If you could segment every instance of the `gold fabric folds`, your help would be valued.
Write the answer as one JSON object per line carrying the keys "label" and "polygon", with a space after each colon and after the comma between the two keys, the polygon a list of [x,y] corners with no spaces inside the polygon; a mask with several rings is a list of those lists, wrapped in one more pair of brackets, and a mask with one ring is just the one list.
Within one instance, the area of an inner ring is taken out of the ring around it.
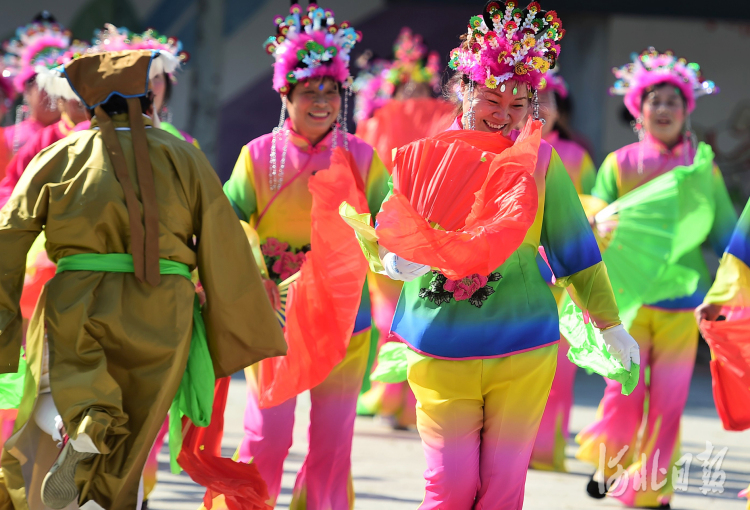
{"label": "gold fabric folds", "polygon": [[142,117],[140,101],[136,98],[127,99],[129,109],[129,117],[138,181],[143,207],[143,214],[145,222],[145,228],[141,218],[139,201],[135,189],[128,173],[127,164],[112,121],[106,112],[98,105],[95,110],[104,142],[116,175],[123,189],[129,218],[132,252],[136,278],[153,286],[158,286],[160,279],[158,238],[159,218],[151,163],[148,152],[148,144]]}
{"label": "gold fabric folds", "polygon": [[[143,464],[179,385],[189,348],[195,287],[182,276],[164,275],[156,286],[142,283],[132,274],[77,271],[58,274],[48,285],[43,302],[50,349],[51,391],[71,438],[85,431],[104,454],[80,466],[78,476],[82,503],[93,499],[109,510],[133,510]],[[90,130],[74,134],[43,151],[32,161],[0,215],[0,361],[0,372],[15,371],[22,338],[19,302],[25,271],[26,252],[43,228],[47,238],[46,249],[52,262],[78,253],[136,253],[131,231],[130,210],[123,183],[139,183],[144,210],[148,200],[138,166],[138,133],[127,129],[132,124],[127,113],[109,119],[119,147],[119,156],[110,156],[107,130],[96,117]],[[145,147],[150,161],[157,218],[158,256],[198,268],[207,299],[203,312],[216,377],[225,377],[267,357],[284,355],[286,348],[282,332],[267,297],[247,239],[212,167],[198,149],[159,129],[145,129]],[[6,482],[17,509],[23,509],[30,474],[45,468],[36,464],[39,439],[33,437],[33,420],[28,419],[35,403],[38,375],[27,377],[28,395],[24,396],[13,440],[6,443],[2,464]],[[45,333],[38,320],[27,336],[28,357],[37,356]],[[144,278],[148,279],[149,216],[144,212]],[[115,159],[123,160],[127,177],[118,175]],[[38,371],[35,361],[29,359],[29,371]]]}
{"label": "gold fabric folds", "polygon": [[108,52],[86,55],[75,59],[65,66],[65,72],[69,81],[75,90],[88,107],[92,107],[106,101],[114,91],[124,97],[145,96],[148,91],[148,75],[153,56],[152,50],[127,50],[115,52]]}

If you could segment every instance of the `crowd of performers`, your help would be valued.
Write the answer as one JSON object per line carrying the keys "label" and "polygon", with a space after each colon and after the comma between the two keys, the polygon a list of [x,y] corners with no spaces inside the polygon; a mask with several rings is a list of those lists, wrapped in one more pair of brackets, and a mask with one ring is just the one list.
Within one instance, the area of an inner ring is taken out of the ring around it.
{"label": "crowd of performers", "polygon": [[[588,495],[617,498],[625,507],[670,508],[680,454],[680,426],[701,331],[711,347],[714,396],[725,429],[750,429],[750,209],[737,216],[710,147],[697,141],[689,122],[698,97],[719,91],[694,62],[650,47],[615,72],[612,94],[623,96],[639,140],[608,155],[599,169],[569,126],[570,98],[557,66],[565,31],[556,12],[511,1],[490,1],[470,19],[446,66],[418,35],[403,27],[390,60],[366,52],[354,63],[349,56],[363,35],[322,7],[293,5],[264,44],[274,58],[272,86],[282,100],[278,127],[241,148],[234,170],[223,187],[196,140],[173,126],[167,106],[180,67],[189,59],[178,41],[151,30],[139,34],[108,24],[83,43],[45,12],[5,43],[0,83],[1,114],[22,96],[14,122],[0,132],[0,505],[1,510],[145,509],[156,482],[157,456],[168,435],[171,470],[183,470],[207,489],[202,509],[274,509],[292,439],[297,395],[310,390],[309,450],[295,480],[290,509],[353,510],[351,451],[356,414],[379,415],[396,429],[417,426],[427,464],[423,510],[522,509],[528,468],[564,472],[576,367],[604,376],[607,385],[596,420],[578,434],[578,458],[593,465]],[[220,456],[229,376],[243,369],[248,383],[243,438],[232,459]],[[721,263],[713,283],[700,249],[707,240]],[[356,133],[347,130],[351,96]],[[646,471],[650,484],[635,483]]]}

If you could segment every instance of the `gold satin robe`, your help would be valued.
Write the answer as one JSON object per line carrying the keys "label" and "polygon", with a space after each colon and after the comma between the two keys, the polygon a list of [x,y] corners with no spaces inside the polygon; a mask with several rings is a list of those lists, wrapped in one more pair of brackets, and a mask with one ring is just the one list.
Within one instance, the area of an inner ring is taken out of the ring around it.
{"label": "gold satin robe", "polygon": [[[157,288],[138,281],[133,274],[78,271],[60,273],[49,282],[37,308],[47,331],[50,354],[50,389],[71,439],[86,432],[102,454],[80,464],[77,474],[81,505],[92,499],[108,510],[134,510],[140,477],[151,447],[179,385],[186,363],[192,330],[193,284],[182,276],[163,275]],[[265,292],[250,247],[213,169],[200,150],[151,125],[144,117],[159,209],[159,256],[198,268],[207,299],[203,312],[216,378],[228,376],[265,358],[285,354],[287,345]],[[19,308],[27,251],[44,227],[47,239],[46,248],[51,261],[79,253],[131,253],[130,233],[125,200],[94,118],[91,130],[73,134],[41,152],[29,165],[8,203],[0,212],[0,373],[16,371],[22,339],[22,318]],[[27,509],[41,480],[30,481],[31,473],[43,477],[33,466],[38,446],[33,440],[31,417],[38,388],[44,327],[30,328],[26,390],[13,436],[6,444],[2,460],[4,480],[16,509]],[[113,117],[133,184],[138,190],[132,140],[126,113]]]}

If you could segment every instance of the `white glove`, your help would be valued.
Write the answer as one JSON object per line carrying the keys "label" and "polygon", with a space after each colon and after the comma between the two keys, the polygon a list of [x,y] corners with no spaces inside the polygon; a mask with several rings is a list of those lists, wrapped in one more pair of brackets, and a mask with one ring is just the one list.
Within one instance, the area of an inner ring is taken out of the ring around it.
{"label": "white glove", "polygon": [[638,344],[621,324],[609,329],[598,332],[605,344],[609,353],[621,362],[623,366],[626,370],[630,370],[631,362],[640,365],[640,353]]}
{"label": "white glove", "polygon": [[408,282],[422,276],[431,270],[430,266],[411,262],[398,256],[394,252],[389,252],[383,257],[382,261],[386,275],[392,279],[402,281]]}

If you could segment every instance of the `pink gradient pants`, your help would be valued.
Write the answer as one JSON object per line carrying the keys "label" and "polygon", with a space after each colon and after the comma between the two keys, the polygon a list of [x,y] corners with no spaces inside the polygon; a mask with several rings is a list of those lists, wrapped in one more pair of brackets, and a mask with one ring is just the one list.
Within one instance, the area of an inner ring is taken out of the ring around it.
{"label": "pink gradient pants", "polygon": [[532,453],[530,465],[533,469],[563,472],[567,471],[565,465],[565,447],[569,438],[569,427],[570,413],[573,403],[573,391],[577,366],[569,360],[567,356],[570,344],[562,337],[558,345],[557,366],[546,407],[544,411]]}
{"label": "pink gradient pants", "polygon": [[158,434],[147,459],[143,472],[144,494],[144,500],[148,500],[149,496],[154,490],[157,483],[158,463],[158,455],[161,450],[166,438],[168,431],[169,418],[167,417]]}
{"label": "pink gradient pants", "polygon": [[[616,474],[619,465],[627,471],[627,477],[622,477],[620,486],[611,487],[610,494],[629,507],[654,506],[670,501],[673,491],[671,480],[672,466],[679,456],[679,431],[681,417],[688,395],[698,342],[698,328],[692,311],[670,311],[642,306],[630,330],[631,334],[640,345],[641,371],[639,384],[630,396],[622,396],[620,384],[609,380],[598,411],[598,420],[587,427],[576,438],[580,445],[577,457],[600,468],[605,467],[604,474],[607,479]],[[644,488],[635,478],[636,473],[646,474],[647,480]],[[609,467],[610,459],[616,459],[620,451],[627,446],[627,450],[617,463]],[[600,466],[601,445],[605,446],[606,466]],[[643,437],[636,439],[645,417],[646,422]],[[645,367],[650,367],[650,379],[647,386],[645,375]],[[644,406],[647,393],[649,398],[646,416]]]}
{"label": "pink gradient pants", "polygon": [[522,510],[525,483],[531,452],[555,372],[557,357],[557,344],[502,358],[469,360],[443,360],[424,356],[408,350],[408,380],[417,399],[417,423],[427,461],[425,498],[419,508],[423,510]]}
{"label": "pink gradient pants", "polygon": [[[366,367],[369,349],[370,329],[352,336],[345,359],[335,367],[325,381],[311,390],[311,405],[308,454],[297,476],[290,510],[350,510],[354,508],[354,494],[351,476],[351,451],[357,400]],[[274,506],[280,492],[284,462],[292,445],[296,397],[270,409],[259,409],[255,380],[249,375],[253,372],[248,369],[248,398],[244,421],[245,435],[239,450],[239,460],[243,462],[253,460],[267,484],[271,500],[268,505]]]}

